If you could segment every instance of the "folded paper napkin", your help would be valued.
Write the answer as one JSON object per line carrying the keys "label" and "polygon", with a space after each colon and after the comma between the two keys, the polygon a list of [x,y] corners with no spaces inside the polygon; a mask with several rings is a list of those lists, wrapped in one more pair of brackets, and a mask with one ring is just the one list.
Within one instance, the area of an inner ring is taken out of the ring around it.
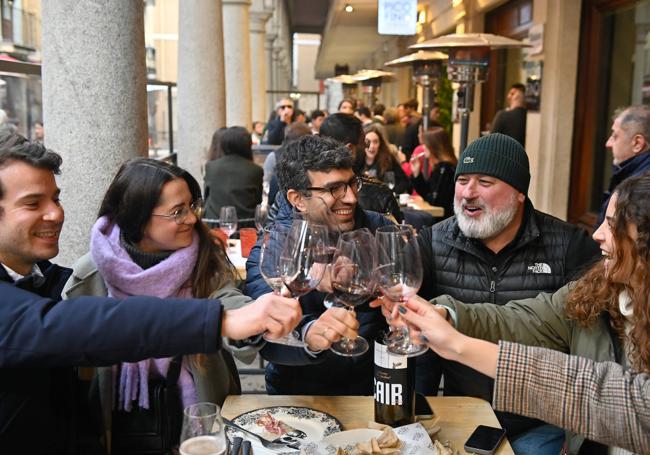
{"label": "folded paper napkin", "polygon": [[[350,455],[439,455],[424,426],[418,422],[393,429],[387,426],[373,423],[369,424],[369,428],[382,430],[382,434],[376,438],[357,444],[348,451]],[[302,447],[301,455],[330,455],[345,454],[344,448],[340,448],[324,442],[310,443]]]}

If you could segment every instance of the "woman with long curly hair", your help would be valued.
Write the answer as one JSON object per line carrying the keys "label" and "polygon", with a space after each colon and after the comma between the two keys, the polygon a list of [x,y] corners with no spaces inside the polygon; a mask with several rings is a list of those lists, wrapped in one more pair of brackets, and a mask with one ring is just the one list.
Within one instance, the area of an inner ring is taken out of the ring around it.
{"label": "woman with long curly hair", "polygon": [[394,182],[393,192],[397,194],[409,192],[410,183],[400,164],[390,150],[382,125],[371,123],[364,128],[365,140],[365,148],[363,153],[357,153],[355,160],[355,173],[379,179],[386,183],[386,177],[387,173],[393,173]]}
{"label": "woman with long curly hair", "polygon": [[553,294],[541,294],[535,298],[509,302],[503,306],[488,304],[463,304],[446,295],[427,302],[417,298],[400,307],[385,302],[381,310],[412,326],[414,339],[426,344],[442,357],[463,363],[495,379],[493,405],[496,409],[541,419],[564,428],[566,432],[566,453],[607,453],[605,446],[610,446],[609,453],[650,453],[650,174],[628,179],[618,186],[608,205],[605,221],[593,235],[602,250],[603,258],[576,282],[570,283]]}

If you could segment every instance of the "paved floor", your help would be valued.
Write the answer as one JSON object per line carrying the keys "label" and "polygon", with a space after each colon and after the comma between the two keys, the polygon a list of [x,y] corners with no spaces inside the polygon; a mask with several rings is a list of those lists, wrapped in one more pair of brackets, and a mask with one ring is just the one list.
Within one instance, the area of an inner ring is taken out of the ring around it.
{"label": "paved floor", "polygon": [[[263,369],[260,368],[262,358],[258,355],[254,362],[249,365],[240,361],[235,358],[235,362],[239,371],[244,370],[260,369],[259,373],[253,374],[247,373],[245,374],[240,372],[240,379],[242,387],[242,393],[266,393]],[[265,361],[262,365],[266,365]]]}

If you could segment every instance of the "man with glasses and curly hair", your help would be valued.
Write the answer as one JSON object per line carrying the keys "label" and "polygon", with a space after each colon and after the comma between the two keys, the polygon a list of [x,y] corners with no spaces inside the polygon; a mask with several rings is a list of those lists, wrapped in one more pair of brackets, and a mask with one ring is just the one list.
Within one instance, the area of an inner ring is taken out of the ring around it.
{"label": "man with glasses and curly hair", "polygon": [[[298,348],[268,343],[261,353],[270,363],[266,370],[266,390],[271,394],[341,395],[372,395],[373,385],[373,368],[372,351],[356,357],[341,357],[328,350],[332,343],[345,337],[356,337],[357,333],[371,341],[380,330],[386,329],[385,322],[378,311],[359,311],[356,315],[342,308],[334,307],[327,309],[324,305],[325,292],[313,291],[300,299],[303,312],[303,327],[298,327],[308,348]],[[282,195],[275,223],[290,226],[294,216],[294,210],[307,211],[324,203],[327,207],[331,222],[342,232],[366,227],[372,231],[380,226],[390,224],[388,220],[378,213],[363,210],[357,205],[357,194],[363,182],[353,173],[353,157],[345,145],[333,139],[316,136],[305,136],[288,144],[277,164],[277,176]],[[260,247],[259,241],[251,252],[247,264],[247,295],[254,297],[270,291],[259,271]]]}

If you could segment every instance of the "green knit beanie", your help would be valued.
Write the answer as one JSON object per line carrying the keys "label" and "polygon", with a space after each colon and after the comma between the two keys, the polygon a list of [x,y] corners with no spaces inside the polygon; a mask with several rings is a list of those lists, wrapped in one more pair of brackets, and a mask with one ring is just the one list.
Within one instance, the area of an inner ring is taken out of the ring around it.
{"label": "green knit beanie", "polygon": [[525,150],[518,141],[508,136],[498,133],[493,133],[482,137],[469,144],[461,155],[455,171],[455,181],[461,174],[482,174],[497,178],[507,183],[526,196],[530,182],[529,161]]}

